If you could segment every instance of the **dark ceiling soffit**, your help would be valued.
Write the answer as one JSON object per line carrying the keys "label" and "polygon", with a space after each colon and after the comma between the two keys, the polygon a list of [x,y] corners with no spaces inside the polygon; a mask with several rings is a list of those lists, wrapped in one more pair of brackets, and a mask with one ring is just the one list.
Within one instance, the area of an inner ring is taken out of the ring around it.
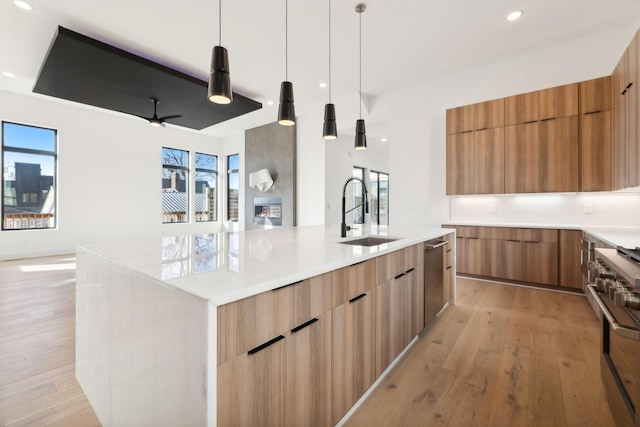
{"label": "dark ceiling soffit", "polygon": [[159,99],[158,116],[182,115],[181,117],[169,119],[167,123],[199,130],[262,108],[261,103],[235,93],[233,102],[228,105],[219,105],[210,102],[207,97],[207,82],[59,26],[55,37],[40,71],[33,92],[133,115],[148,117],[153,116],[153,105],[149,99],[154,98]]}

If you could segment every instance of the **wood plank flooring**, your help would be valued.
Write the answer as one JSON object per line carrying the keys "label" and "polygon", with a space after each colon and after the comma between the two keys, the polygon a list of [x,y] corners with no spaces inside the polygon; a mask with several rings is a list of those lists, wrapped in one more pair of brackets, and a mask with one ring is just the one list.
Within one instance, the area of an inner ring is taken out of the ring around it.
{"label": "wood plank flooring", "polygon": [[99,422],[75,377],[75,259],[73,255],[65,256],[0,262],[0,426],[12,427],[23,426],[100,426]]}
{"label": "wood plank flooring", "polygon": [[[432,328],[423,332],[416,344],[349,421],[348,426],[603,426],[615,426],[604,395],[599,370],[599,324],[584,297],[458,278],[457,305],[448,308]],[[0,262],[0,426],[100,426],[99,422],[75,378],[75,258],[71,256]]]}
{"label": "wood plank flooring", "polygon": [[600,348],[600,325],[584,296],[457,278],[457,305],[448,308],[432,328],[424,331],[415,345],[348,421],[346,426],[545,426],[615,426],[600,378],[599,352]]}

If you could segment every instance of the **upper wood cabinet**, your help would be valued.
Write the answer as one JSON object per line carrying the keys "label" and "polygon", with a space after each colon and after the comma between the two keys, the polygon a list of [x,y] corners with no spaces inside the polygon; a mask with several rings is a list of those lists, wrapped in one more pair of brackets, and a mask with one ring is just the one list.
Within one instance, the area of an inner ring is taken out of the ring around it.
{"label": "upper wood cabinet", "polygon": [[473,180],[474,176],[474,157],[473,136],[472,132],[447,135],[446,148],[446,167],[447,171],[446,194],[450,195],[459,194],[473,194],[474,188]]}
{"label": "upper wood cabinet", "polygon": [[538,92],[530,92],[505,98],[505,126],[534,122],[539,120],[539,114],[538,109],[539,101]]}
{"label": "upper wood cabinet", "polygon": [[580,157],[581,191],[610,191],[612,187],[611,150],[611,111],[600,111],[581,115],[580,120]]}
{"label": "upper wood cabinet", "polygon": [[579,85],[575,83],[538,91],[539,103],[539,119],[541,121],[559,118],[578,115],[578,93]]}
{"label": "upper wood cabinet", "polygon": [[540,146],[539,125],[538,121],[530,123],[508,126],[505,129],[505,193],[525,193],[538,192],[540,189]]}
{"label": "upper wood cabinet", "polygon": [[556,119],[552,119],[540,122],[539,170],[540,184],[538,192],[579,192],[579,153],[578,149],[579,139],[578,116],[571,116]]}
{"label": "upper wood cabinet", "polygon": [[473,130],[481,130],[500,127],[504,126],[504,99],[498,99],[479,103],[472,105],[473,126]]}
{"label": "upper wood cabinet", "polygon": [[474,131],[473,146],[473,164],[473,194],[491,194],[504,193],[505,189],[504,180],[504,170],[505,166],[504,149],[504,127],[500,127]]}
{"label": "upper wood cabinet", "polygon": [[586,114],[595,113],[610,110],[611,108],[611,77],[609,76],[590,80],[579,83],[580,105],[580,114]]}
{"label": "upper wood cabinet", "polygon": [[473,113],[473,109],[472,105],[468,105],[446,110],[447,134],[452,134],[472,131],[474,126]]}

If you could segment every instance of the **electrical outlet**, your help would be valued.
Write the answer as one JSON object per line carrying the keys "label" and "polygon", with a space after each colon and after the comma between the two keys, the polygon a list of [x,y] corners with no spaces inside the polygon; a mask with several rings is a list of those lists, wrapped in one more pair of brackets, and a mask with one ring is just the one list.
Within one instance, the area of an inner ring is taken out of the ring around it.
{"label": "electrical outlet", "polygon": [[593,211],[593,207],[592,203],[584,203],[583,208],[583,212],[586,214],[591,214]]}

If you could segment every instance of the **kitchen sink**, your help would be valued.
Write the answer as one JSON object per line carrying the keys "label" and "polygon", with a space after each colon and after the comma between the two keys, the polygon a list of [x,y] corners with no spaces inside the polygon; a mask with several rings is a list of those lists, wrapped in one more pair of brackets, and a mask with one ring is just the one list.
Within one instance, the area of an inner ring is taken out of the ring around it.
{"label": "kitchen sink", "polygon": [[365,246],[369,247],[387,243],[392,242],[398,240],[398,238],[383,237],[373,236],[368,236],[362,238],[339,242],[342,244],[354,245],[359,246]]}

